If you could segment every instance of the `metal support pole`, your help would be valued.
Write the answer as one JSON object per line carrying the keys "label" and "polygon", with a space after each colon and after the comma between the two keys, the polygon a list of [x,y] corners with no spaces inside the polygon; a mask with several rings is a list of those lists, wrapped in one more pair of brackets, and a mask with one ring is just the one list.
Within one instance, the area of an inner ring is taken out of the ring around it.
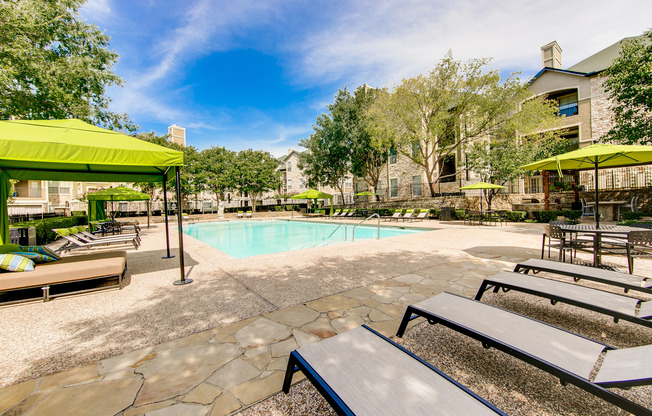
{"label": "metal support pole", "polygon": [[167,191],[166,182],[166,175],[163,175],[163,184],[164,206],[164,214],[165,224],[166,238],[167,256],[161,258],[166,259],[173,258],[174,256],[170,254],[169,230],[168,217]]}
{"label": "metal support pole", "polygon": [[194,280],[185,278],[184,250],[183,245],[183,228],[182,223],[183,213],[181,203],[180,180],[180,168],[175,165],[176,183],[177,205],[177,215],[179,246],[179,256],[180,276],[180,280],[174,282],[174,285],[183,285],[191,283]]}
{"label": "metal support pole", "polygon": [[[596,228],[600,228],[600,222],[599,203],[598,180],[598,163],[597,156],[596,156],[594,164],[595,168],[594,170],[595,178],[595,205],[594,214],[596,226]],[[596,246],[595,250],[599,250]]]}

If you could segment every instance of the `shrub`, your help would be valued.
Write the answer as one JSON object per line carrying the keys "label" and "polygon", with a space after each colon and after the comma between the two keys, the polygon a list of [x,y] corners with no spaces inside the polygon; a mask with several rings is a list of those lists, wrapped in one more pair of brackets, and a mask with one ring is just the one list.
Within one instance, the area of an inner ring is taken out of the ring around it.
{"label": "shrub", "polygon": [[58,228],[67,228],[79,225],[88,225],[88,216],[76,215],[78,216],[64,217],[58,217],[41,219],[12,224],[10,228],[35,227],[36,235],[36,241],[37,245],[42,245],[50,243],[56,239],[56,234],[51,230]]}
{"label": "shrub", "polygon": [[436,219],[439,219],[441,214],[441,209],[437,208],[434,208],[429,210],[429,216]]}
{"label": "shrub", "polygon": [[566,210],[559,212],[559,214],[569,220],[576,222],[581,218],[582,212],[581,210]]}
{"label": "shrub", "polygon": [[555,211],[533,211],[532,214],[535,221],[539,223],[548,223],[557,219],[559,215],[559,212]]}
{"label": "shrub", "polygon": [[457,209],[453,212],[455,213],[455,218],[459,220],[462,220],[466,218],[466,211],[461,209]]}
{"label": "shrub", "polygon": [[86,215],[86,211],[80,210],[82,211],[71,211],[71,215],[74,216],[84,216]]}
{"label": "shrub", "polygon": [[524,221],[527,215],[527,211],[506,211],[505,213],[505,217],[507,221],[512,222],[519,222]]}
{"label": "shrub", "polygon": [[641,212],[623,212],[622,214],[621,212],[622,220],[626,221],[633,220],[639,220],[643,217],[643,213]]}

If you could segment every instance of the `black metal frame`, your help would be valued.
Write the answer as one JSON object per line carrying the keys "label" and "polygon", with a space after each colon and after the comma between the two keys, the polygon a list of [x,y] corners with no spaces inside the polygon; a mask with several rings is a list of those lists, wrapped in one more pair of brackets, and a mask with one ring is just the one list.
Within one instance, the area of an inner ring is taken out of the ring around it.
{"label": "black metal frame", "polygon": [[612,316],[616,324],[620,319],[644,326],[652,328],[652,322],[645,319],[604,308],[592,304],[579,301],[571,298],[555,295],[542,291],[536,290],[502,282],[497,282],[490,277],[484,279],[474,299],[480,301],[484,293],[488,290],[493,290],[496,294],[501,288],[505,292],[512,290],[532,295],[549,299],[552,305],[560,302],[590,310],[596,312]]}
{"label": "black metal frame", "polygon": [[[397,333],[397,337],[402,337],[409,321],[418,317],[424,317],[429,323],[433,325],[438,323],[481,342],[484,348],[489,348],[493,347],[542,370],[560,379],[561,384],[570,383],[626,411],[636,415],[652,416],[652,410],[644,407],[608,390],[602,386],[615,387],[629,387],[650,384],[650,381],[639,380],[631,382],[620,382],[597,384],[517,348],[491,337],[485,335],[465,326],[414,306],[409,305],[403,317]],[[541,323],[571,334],[587,339],[588,338],[545,323]],[[616,349],[598,341],[590,340],[605,345],[605,349]],[[527,319],[536,320],[515,313],[509,312]],[[502,309],[492,306],[497,309]]]}
{"label": "black metal frame", "polygon": [[[514,269],[514,272],[521,272],[526,275],[529,271],[531,271],[536,274],[542,271],[550,273],[572,277],[575,282],[577,282],[582,279],[588,280],[609,285],[623,288],[625,293],[631,290],[652,294],[652,287],[648,287],[638,286],[601,278],[597,276],[593,276],[589,274],[579,274],[566,271],[558,267],[554,267],[555,264],[563,264],[558,262],[550,261],[550,267],[529,265],[521,263],[517,264]],[[592,270],[601,270],[586,266],[588,272]]]}
{"label": "black metal frame", "polygon": [[[338,415],[356,415],[352,411],[337,394],[310,365],[300,354],[297,350],[293,350],[290,355],[283,385],[283,392],[289,393],[291,385],[293,374],[298,371],[302,371],[306,377],[315,387],[334,409]],[[399,345],[389,339],[366,325],[362,325],[363,328],[369,331],[419,362],[438,374],[501,416],[506,414],[475,393],[423,359]],[[437,410],[433,408],[433,413]]]}

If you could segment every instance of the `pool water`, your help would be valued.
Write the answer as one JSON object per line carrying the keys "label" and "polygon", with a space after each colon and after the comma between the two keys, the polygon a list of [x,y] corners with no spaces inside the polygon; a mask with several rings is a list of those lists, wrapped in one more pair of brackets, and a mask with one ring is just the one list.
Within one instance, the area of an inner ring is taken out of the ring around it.
{"label": "pool water", "polygon": [[[237,221],[190,224],[183,229],[185,233],[233,257],[242,258],[265,254],[277,253],[306,248],[342,243],[352,240],[352,225],[347,225],[347,240],[345,240],[345,225],[341,223],[324,223],[300,221],[254,221],[241,220]],[[380,238],[419,233],[428,230],[424,229],[405,229],[394,227],[380,227]],[[355,241],[376,238],[378,231],[376,226],[368,226],[360,225],[355,230]]]}

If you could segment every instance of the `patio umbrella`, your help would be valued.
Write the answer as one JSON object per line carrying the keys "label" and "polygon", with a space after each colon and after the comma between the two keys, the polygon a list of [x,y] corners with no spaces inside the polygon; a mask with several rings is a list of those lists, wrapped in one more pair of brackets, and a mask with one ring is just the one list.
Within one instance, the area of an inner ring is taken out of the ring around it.
{"label": "patio umbrella", "polygon": [[147,213],[148,215],[148,229],[149,227],[149,203],[150,197],[149,195],[124,186],[117,186],[119,187],[105,189],[88,194],[87,198],[89,202],[89,221],[103,219],[102,216],[105,216],[102,208],[105,201],[110,201],[113,205],[113,201],[147,201],[148,205]]}
{"label": "patio umbrella", "polygon": [[[458,188],[461,190],[474,190],[478,189],[482,191],[483,194],[485,189],[501,189],[505,188],[504,186],[483,182],[479,182],[474,184]],[[483,207],[482,196],[481,194],[480,203],[480,211],[483,211]]]}
{"label": "patio umbrella", "polygon": [[367,191],[364,191],[354,194],[354,196],[376,196],[377,194]]}
{"label": "patio umbrella", "polygon": [[314,189],[311,189],[295,195],[290,198],[293,199],[330,199],[330,204],[331,210],[330,215],[334,214],[333,213],[333,195],[326,193]]}
{"label": "patio umbrella", "polygon": [[595,174],[595,219],[596,227],[599,227],[598,172],[598,168],[605,168],[622,167],[648,164],[652,164],[652,146],[596,144],[590,146],[521,166],[522,169],[531,170],[559,170],[563,169],[574,170],[594,170]]}

